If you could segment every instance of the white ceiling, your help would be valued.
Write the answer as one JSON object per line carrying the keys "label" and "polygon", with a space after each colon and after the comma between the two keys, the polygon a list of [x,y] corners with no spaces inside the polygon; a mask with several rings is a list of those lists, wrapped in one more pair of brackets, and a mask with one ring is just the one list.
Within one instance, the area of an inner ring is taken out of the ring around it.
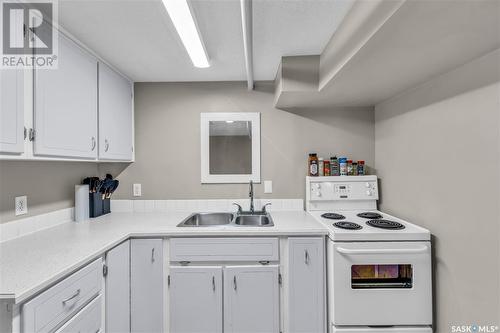
{"label": "white ceiling", "polygon": [[[246,80],[241,22],[240,0],[192,0],[191,4],[212,66],[207,69],[200,69],[193,66],[160,0],[59,0],[59,21],[64,28],[131,79],[135,81],[221,81]],[[253,0],[253,16],[254,76],[256,80],[273,80],[282,56],[320,54],[330,38],[355,0]]]}

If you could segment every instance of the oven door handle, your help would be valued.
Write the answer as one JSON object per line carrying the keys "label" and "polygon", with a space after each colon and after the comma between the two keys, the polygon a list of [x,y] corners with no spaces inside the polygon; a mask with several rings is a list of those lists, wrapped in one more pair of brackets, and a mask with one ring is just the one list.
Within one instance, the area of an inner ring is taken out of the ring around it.
{"label": "oven door handle", "polygon": [[349,255],[360,255],[383,254],[413,254],[424,253],[428,251],[428,247],[424,246],[423,247],[407,249],[348,249],[340,247],[337,248],[337,251],[342,254]]}

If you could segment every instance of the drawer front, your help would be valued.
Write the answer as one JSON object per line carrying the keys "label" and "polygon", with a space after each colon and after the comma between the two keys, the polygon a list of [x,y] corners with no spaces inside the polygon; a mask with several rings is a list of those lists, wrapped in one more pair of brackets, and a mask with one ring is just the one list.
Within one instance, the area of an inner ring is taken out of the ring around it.
{"label": "drawer front", "polygon": [[96,298],[73,317],[55,333],[96,333],[101,331],[102,323],[102,302],[100,295]]}
{"label": "drawer front", "polygon": [[22,327],[24,333],[39,332],[49,332],[75,313],[101,291],[102,285],[102,259],[100,258],[76,272],[22,306]]}
{"label": "drawer front", "polygon": [[275,261],[279,260],[279,246],[278,238],[173,238],[170,242],[170,261],[183,261]]}

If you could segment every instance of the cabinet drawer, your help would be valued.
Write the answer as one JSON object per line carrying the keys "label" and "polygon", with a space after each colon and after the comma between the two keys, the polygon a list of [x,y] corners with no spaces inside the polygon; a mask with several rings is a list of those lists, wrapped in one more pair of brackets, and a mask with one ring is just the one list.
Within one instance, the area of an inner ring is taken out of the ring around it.
{"label": "cabinet drawer", "polygon": [[44,292],[30,301],[24,304],[22,308],[22,322],[23,332],[27,333],[36,332],[48,332],[52,330],[72,315],[99,293],[102,287],[102,259],[97,259]]}
{"label": "cabinet drawer", "polygon": [[170,260],[173,261],[275,261],[279,260],[279,253],[278,238],[173,238],[170,242]]}
{"label": "cabinet drawer", "polygon": [[100,332],[102,325],[102,302],[100,295],[96,298],[79,312],[58,330],[57,329],[56,333],[72,333],[76,332],[81,333],[95,333]]}

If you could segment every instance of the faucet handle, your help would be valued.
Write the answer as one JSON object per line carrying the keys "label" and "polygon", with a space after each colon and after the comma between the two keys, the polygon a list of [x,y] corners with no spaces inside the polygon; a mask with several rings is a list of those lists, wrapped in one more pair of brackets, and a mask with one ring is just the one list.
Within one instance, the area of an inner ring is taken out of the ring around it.
{"label": "faucet handle", "polygon": [[262,212],[264,213],[268,212],[266,210],[267,205],[268,206],[273,204],[269,202],[265,204],[262,206]]}
{"label": "faucet handle", "polygon": [[241,205],[237,204],[238,203],[234,203],[231,205],[235,205],[239,208],[238,209],[237,213],[240,214],[242,213],[242,209]]}

